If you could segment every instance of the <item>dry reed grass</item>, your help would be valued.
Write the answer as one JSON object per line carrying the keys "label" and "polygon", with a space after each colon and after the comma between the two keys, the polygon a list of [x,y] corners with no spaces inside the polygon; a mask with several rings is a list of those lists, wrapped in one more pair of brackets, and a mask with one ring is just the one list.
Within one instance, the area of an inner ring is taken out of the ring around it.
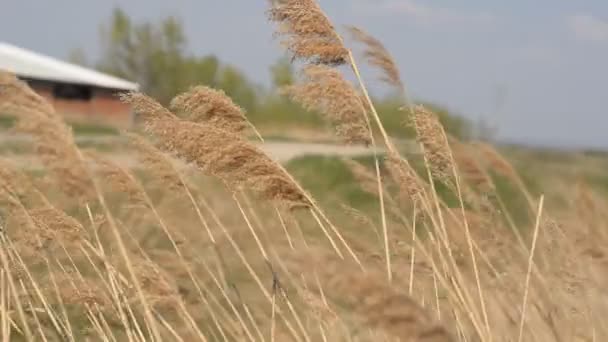
{"label": "dry reed grass", "polygon": [[384,72],[381,80],[392,86],[397,87],[400,91],[405,92],[405,87],[402,80],[398,66],[393,58],[382,42],[367,33],[361,29],[356,27],[349,27],[349,30],[354,39],[365,45],[364,55],[370,65],[375,66]]}
{"label": "dry reed grass", "polygon": [[308,207],[310,204],[302,192],[277,164],[256,147],[239,136],[206,123],[195,123],[180,120],[153,100],[141,94],[133,94],[123,99],[132,104],[139,113],[144,116],[147,131],[152,133],[158,138],[163,149],[175,153],[189,163],[194,163],[202,170],[224,181],[226,185],[235,190],[243,188],[254,190],[263,197],[293,207]]}
{"label": "dry reed grass", "polygon": [[416,132],[417,140],[422,147],[425,158],[434,179],[448,183],[452,177],[452,170],[453,164],[449,145],[442,126],[436,114],[429,110],[423,106],[416,106],[412,118],[412,122]]}
{"label": "dry reed grass", "polygon": [[[436,323],[432,317],[414,301],[400,291],[392,287],[384,281],[382,275],[375,271],[364,275],[358,272],[350,266],[320,250],[314,250],[312,254],[296,255],[286,258],[292,272],[315,274],[308,281],[308,287],[315,287],[313,279],[318,279],[323,296],[332,304],[318,304],[325,311],[333,311],[334,302],[340,302],[339,306],[347,309],[345,317],[355,315],[356,319],[369,327],[385,332],[402,341],[432,341],[436,342],[451,341],[450,333]],[[314,265],[324,264],[319,269]]]}
{"label": "dry reed grass", "polygon": [[13,75],[0,72],[0,110],[8,111],[17,115],[18,121],[15,129],[20,132],[30,134],[36,139],[35,148],[45,166],[55,174],[54,180],[58,182],[61,190],[70,196],[74,196],[84,199],[92,198],[92,181],[87,177],[88,173],[71,134],[71,130],[48,102],[34,92],[23,82],[19,80]]}
{"label": "dry reed grass", "polygon": [[314,0],[281,0],[276,2],[268,12],[269,19],[278,24],[277,34],[283,37],[283,43],[294,58],[317,64],[336,65],[345,64],[348,52],[344,46],[341,39],[337,34],[332,24]]}
{"label": "dry reed grass", "polygon": [[175,111],[179,113],[184,113],[186,119],[195,122],[205,122],[224,130],[235,133],[239,133],[246,129],[250,125],[245,116],[243,109],[237,106],[223,91],[201,86],[192,87],[189,91],[175,97],[172,101],[170,107]]}
{"label": "dry reed grass", "polygon": [[[388,154],[384,165],[394,184],[381,181],[379,162],[374,173],[356,162],[346,161],[358,184],[380,202],[380,215],[348,208],[341,224],[349,241],[338,236],[360,264],[341,259],[316,233],[320,226],[329,237],[340,235],[328,217],[282,166],[271,160],[242,136],[248,124],[241,109],[222,93],[202,86],[176,97],[172,108],[187,114],[185,121],[141,93],[124,97],[143,117],[146,130],[156,142],[133,133],[127,134],[153,181],[94,154],[87,154],[98,166],[91,174],[67,126],[48,103],[12,75],[0,73],[0,108],[19,114],[19,129],[37,138],[38,152],[62,190],[87,202],[55,195],[5,160],[0,160],[0,334],[3,340],[82,341],[393,341],[602,341],[608,334],[602,318],[608,314],[606,204],[601,195],[581,182],[554,216],[549,201],[537,201],[524,184],[515,167],[490,146],[462,143],[448,138],[436,117],[424,107],[416,107],[411,116],[424,153],[426,170],[434,179],[449,182],[451,191],[457,195],[457,205],[448,206],[433,183],[418,175],[385,135]],[[269,11],[294,58],[322,65],[308,66],[306,82],[291,89],[305,104],[334,118],[337,125],[351,125],[338,133],[372,143],[367,116],[375,117],[375,109],[364,89],[362,97],[331,65],[348,63],[359,76],[354,60],[320,7],[313,0],[281,0]],[[488,211],[470,205],[484,192],[498,192],[492,174],[509,179],[526,198],[525,206],[535,215],[535,225],[507,230],[493,214],[504,209],[494,201],[487,202]],[[379,41],[357,30],[371,63],[383,69],[392,86],[402,85],[394,61]],[[176,167],[168,153],[225,182],[228,192]],[[250,200],[241,190],[251,190],[273,201],[310,210],[289,212]],[[390,185],[396,185],[401,195],[393,199]],[[133,205],[146,207],[134,213]],[[154,243],[141,243],[144,237]]]}
{"label": "dry reed grass", "polygon": [[359,143],[367,145],[371,143],[370,131],[365,120],[365,108],[360,97],[352,85],[346,81],[339,71],[325,66],[313,65],[305,68],[303,72],[303,79],[301,83],[283,88],[283,92],[302,105],[305,109],[322,113],[326,119],[335,126],[337,136],[347,143]]}

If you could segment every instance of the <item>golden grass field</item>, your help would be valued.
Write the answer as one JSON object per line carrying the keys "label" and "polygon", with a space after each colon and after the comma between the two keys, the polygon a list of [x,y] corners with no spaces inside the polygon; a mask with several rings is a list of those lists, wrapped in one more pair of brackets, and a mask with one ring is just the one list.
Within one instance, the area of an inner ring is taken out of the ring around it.
{"label": "golden grass field", "polygon": [[[14,130],[33,139],[29,150],[44,169],[32,170],[13,160],[14,151],[0,159],[0,330],[1,341],[420,341],[603,341],[608,335],[603,319],[608,313],[608,257],[607,210],[608,179],[604,175],[608,161],[602,154],[560,153],[494,147],[480,142],[459,141],[446,133],[433,112],[410,101],[395,63],[379,41],[359,29],[349,29],[352,37],[366,48],[362,60],[356,59],[314,0],[281,0],[273,3],[268,15],[287,49],[302,68],[301,81],[284,89],[284,94],[308,109],[321,113],[343,145],[360,144],[382,149],[383,153],[354,158],[309,155],[279,164],[248,138],[262,139],[239,107],[221,91],[199,85],[176,97],[167,109],[143,93],[123,95],[142,118],[143,126],[124,134],[120,149],[137,155],[137,168],[112,161],[112,150],[79,145],[69,127],[45,100],[12,75],[0,73],[0,109],[17,117]],[[357,64],[366,62],[377,68],[385,81],[403,94],[403,121],[415,128],[420,154],[405,152],[387,133],[368,94]],[[358,81],[353,84],[344,76],[348,71]]]}

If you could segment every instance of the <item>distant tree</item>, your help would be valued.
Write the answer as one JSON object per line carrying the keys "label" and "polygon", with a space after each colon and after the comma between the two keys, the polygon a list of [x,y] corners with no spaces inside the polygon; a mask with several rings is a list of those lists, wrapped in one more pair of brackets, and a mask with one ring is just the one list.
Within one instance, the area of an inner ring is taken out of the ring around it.
{"label": "distant tree", "polygon": [[181,22],[178,18],[170,16],[157,23],[146,22],[134,24],[127,14],[120,9],[115,9],[110,19],[109,25],[104,26],[100,29],[103,54],[98,66],[103,71],[138,82],[143,91],[157,99],[165,105],[178,93],[187,90],[190,86],[203,84],[221,88],[226,87],[226,91],[242,99],[245,105],[255,105],[255,92],[250,86],[245,76],[233,67],[221,67],[220,61],[214,56],[197,57],[187,54],[187,42]]}
{"label": "distant tree", "polygon": [[88,60],[86,55],[84,51],[80,48],[76,48],[74,49],[73,49],[68,53],[67,60],[71,63],[85,67],[88,66]]}
{"label": "distant tree", "polygon": [[288,58],[284,57],[280,59],[275,63],[271,66],[270,70],[274,87],[279,88],[283,86],[290,85],[294,83],[295,79],[293,68],[293,66]]}
{"label": "distant tree", "polygon": [[185,40],[180,24],[176,18],[170,17],[164,20],[158,26],[150,23],[133,24],[127,14],[120,9],[114,9],[109,27],[102,27],[101,34],[103,53],[99,68],[107,72],[138,82],[143,91],[157,98],[162,102],[169,101],[174,92],[180,87],[181,69]]}
{"label": "distant tree", "polygon": [[224,90],[228,96],[230,96],[236,103],[250,111],[255,111],[257,106],[257,93],[255,87],[249,82],[244,74],[234,67],[229,66],[225,66],[218,72],[217,87]]}
{"label": "distant tree", "polygon": [[[100,30],[102,49],[102,54],[97,67],[101,70],[137,82],[145,93],[167,105],[175,95],[195,85],[205,85],[224,90],[233,101],[245,109],[249,118],[255,123],[301,127],[305,126],[317,128],[325,124],[319,113],[307,111],[298,104],[278,94],[277,89],[295,82],[296,76],[290,60],[285,57],[279,59],[270,68],[272,87],[267,91],[258,87],[249,80],[243,72],[232,66],[224,64],[214,55],[196,56],[188,53],[188,43],[181,21],[176,17],[169,16],[157,22],[134,22],[123,10],[116,8],[108,21]],[[405,124],[406,114],[398,108],[402,106],[402,99],[390,96],[382,99],[373,99],[387,130],[392,136],[410,138],[414,136],[413,130]],[[472,129],[471,123],[439,107],[430,105],[438,114],[442,123],[450,134],[462,138],[471,137]],[[80,53],[74,53],[74,61],[78,61]]]}
{"label": "distant tree", "polygon": [[220,62],[218,58],[212,55],[197,58],[191,57],[184,61],[184,68],[189,71],[185,76],[189,85],[198,84],[202,84],[214,87],[218,87],[218,81],[220,69]]}

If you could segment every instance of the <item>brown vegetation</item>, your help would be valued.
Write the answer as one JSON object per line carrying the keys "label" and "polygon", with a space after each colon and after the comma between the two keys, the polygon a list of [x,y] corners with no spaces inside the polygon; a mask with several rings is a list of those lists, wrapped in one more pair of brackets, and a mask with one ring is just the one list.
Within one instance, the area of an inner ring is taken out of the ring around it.
{"label": "brown vegetation", "polygon": [[[373,170],[362,163],[347,160],[346,166],[367,196],[373,197],[373,212],[346,207],[342,217],[321,198],[314,199],[290,173],[242,136],[249,123],[244,112],[220,91],[198,86],[174,99],[171,107],[179,116],[144,94],[134,93],[123,97],[142,117],[144,133],[125,133],[145,167],[131,171],[95,153],[81,151],[74,143],[73,134],[52,107],[11,75],[0,73],[0,108],[16,113],[20,130],[35,137],[51,186],[40,186],[39,176],[22,172],[5,160],[0,160],[0,336],[6,341],[83,341],[415,341],[419,342],[484,341],[602,341],[608,334],[601,318],[608,312],[605,204],[583,182],[567,196],[577,197],[556,213],[544,198],[534,196],[509,162],[489,146],[464,143],[450,139],[432,111],[421,106],[404,115],[414,125],[423,154],[422,170],[400,153],[387,134],[360,77],[355,60],[314,0],[279,0],[269,12],[294,57],[317,65],[305,66],[306,82],[288,89],[288,93],[306,105],[327,114],[346,140],[375,144],[371,123],[380,131],[389,155],[384,161],[375,155]],[[368,49],[366,55],[391,78],[390,83],[400,88],[403,83],[387,50],[376,40],[355,30]],[[516,190],[530,219],[517,227],[491,175],[497,174]],[[358,90],[346,82],[342,74],[328,65],[348,64],[361,84]],[[175,159],[188,164],[178,168]]]}

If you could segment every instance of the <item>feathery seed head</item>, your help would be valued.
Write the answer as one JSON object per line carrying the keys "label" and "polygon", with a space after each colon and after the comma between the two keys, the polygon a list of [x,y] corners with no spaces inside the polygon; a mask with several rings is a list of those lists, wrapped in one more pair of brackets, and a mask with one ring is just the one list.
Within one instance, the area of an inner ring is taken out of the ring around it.
{"label": "feathery seed head", "polygon": [[393,58],[384,45],[377,39],[360,29],[355,27],[349,27],[349,30],[354,39],[366,46],[364,54],[369,63],[373,66],[377,67],[383,71],[383,76],[381,80],[404,91],[404,87],[399,70]]}
{"label": "feathery seed head", "polygon": [[44,98],[38,95],[25,83],[10,75],[0,73],[0,110],[6,110],[16,115],[19,120],[15,128],[19,132],[30,134],[35,138],[36,151],[42,160],[43,164],[53,172],[57,181],[61,184],[61,189],[68,195],[84,198],[92,198],[94,187],[86,169],[86,166],[80,155],[70,128],[66,125],[62,118]]}
{"label": "feathery seed head", "polygon": [[[95,280],[83,278],[75,275],[60,273],[53,276],[55,282],[59,291],[58,295],[59,295],[64,304],[73,305],[96,306],[99,308],[106,308],[111,305],[111,301],[101,286]],[[52,294],[55,290],[53,285],[49,285],[45,292],[49,293],[48,297],[55,296]],[[50,278],[46,283],[51,284]]]}
{"label": "feathery seed head", "polygon": [[79,221],[59,209],[49,206],[47,206],[42,208],[30,210],[29,213],[40,230],[51,231],[55,238],[59,238],[63,241],[68,242],[73,242],[82,238],[85,230]]}
{"label": "feathery seed head", "polygon": [[135,258],[134,267],[134,272],[141,284],[143,292],[149,301],[155,306],[165,308],[175,307],[176,304],[180,297],[178,286],[167,273],[156,264],[153,261],[139,258]]}
{"label": "feathery seed head", "polygon": [[50,115],[54,114],[53,108],[44,98],[37,94],[28,86],[26,82],[20,80],[13,74],[0,70],[0,110],[5,111],[9,111],[14,114],[18,115],[24,110],[36,110]]}
{"label": "feathery seed head", "polygon": [[151,108],[157,112],[165,112],[169,115],[155,116],[142,112],[146,126],[146,130],[158,138],[160,148],[165,151],[174,153],[187,162],[193,163],[204,172],[217,177],[224,181],[227,186],[234,190],[245,188],[253,190],[266,199],[274,200],[287,205],[292,208],[311,206],[306,196],[302,191],[282,168],[254,145],[245,140],[240,136],[207,123],[197,123],[181,120],[153,100],[142,94],[130,96],[136,98],[138,103],[146,103],[146,106],[138,106],[138,110],[145,110]]}
{"label": "feathery seed head", "polygon": [[156,119],[171,118],[176,116],[169,111],[159,103],[150,97],[138,92],[131,92],[129,93],[121,94],[120,98],[124,102],[130,104],[135,112],[139,115],[143,115],[143,118],[146,122],[153,118]]}
{"label": "feathery seed head", "polygon": [[219,128],[235,133],[239,133],[245,130],[249,125],[243,109],[238,106],[221,90],[217,90],[204,86],[197,86],[184,93],[179,95],[172,100],[170,108],[176,112],[181,112],[185,114],[187,120],[195,122],[207,122]]}
{"label": "feathery seed head", "polygon": [[203,171],[221,179],[232,189],[248,188],[257,192],[264,198],[288,204],[290,206],[309,206],[308,201],[303,193],[277,164],[256,147],[238,136],[209,125],[174,120],[173,122],[163,122],[159,127],[155,127],[154,132],[159,138],[164,149],[175,153],[182,158],[197,165]]}
{"label": "feathery seed head", "polygon": [[168,156],[145,139],[137,134],[127,133],[126,135],[130,143],[138,153],[138,157],[147,167],[151,171],[162,181],[158,185],[159,188],[168,188],[171,190],[181,189],[184,185],[177,173],[175,168]]}
{"label": "feathery seed head", "polygon": [[45,249],[53,249],[58,246],[69,246],[81,240],[85,231],[79,221],[60,210],[48,204],[44,206],[27,210],[17,200],[13,199],[9,204],[11,219],[15,220],[15,226],[19,228],[15,230],[13,238],[16,243],[23,247],[32,251],[39,251]]}
{"label": "feathery seed head", "polygon": [[[403,341],[435,341],[448,342],[453,341],[449,332],[433,320],[430,315],[411,298],[401,293],[383,280],[382,276],[371,270],[366,273],[361,273],[351,264],[338,259],[319,250],[315,249],[312,253],[287,255],[285,259],[287,266],[302,273],[302,270],[314,270],[319,279],[325,295],[330,303],[334,300],[344,306],[352,308],[351,312],[359,320],[370,328],[381,330]],[[307,277],[303,280],[312,285],[314,281]]]}
{"label": "feathery seed head", "polygon": [[516,180],[518,176],[516,175],[518,174],[514,167],[493,147],[491,145],[483,143],[477,143],[476,146],[479,151],[488,163],[491,170],[504,177]]}
{"label": "feathery seed head", "polygon": [[450,149],[446,137],[444,129],[435,113],[427,109],[423,106],[419,105],[414,108],[414,112],[412,117],[415,130],[417,134],[417,139],[419,143],[423,147],[423,151],[429,164],[431,173],[434,178],[449,184],[452,165],[452,161]]}
{"label": "feathery seed head", "polygon": [[398,185],[400,192],[400,196],[403,200],[408,199],[412,201],[417,201],[423,192],[422,184],[420,178],[410,164],[400,156],[393,152],[389,152],[385,162],[389,173],[394,182]]}
{"label": "feathery seed head", "polygon": [[22,172],[18,171],[17,166],[15,165],[9,160],[5,158],[0,158],[0,189],[3,189],[12,195],[17,196],[21,201],[30,202],[35,201],[40,199],[40,195],[29,177]]}
{"label": "feathery seed head", "polygon": [[495,191],[494,185],[489,175],[474,154],[472,146],[460,142],[455,139],[450,139],[450,145],[451,145],[455,161],[457,163],[459,170],[465,181],[476,189],[484,193],[491,193]]}
{"label": "feathery seed head", "polygon": [[277,0],[268,12],[270,20],[278,24],[277,35],[284,37],[283,43],[294,59],[298,59],[316,64],[336,65],[345,64],[348,53],[334,27],[318,5],[315,0]]}
{"label": "feathery seed head", "polygon": [[146,205],[146,196],[144,190],[138,181],[130,172],[108,159],[103,157],[98,153],[88,152],[87,155],[91,160],[95,162],[97,166],[97,170],[102,176],[106,180],[111,184],[113,188],[127,195],[134,205],[145,207]]}
{"label": "feathery seed head", "polygon": [[304,68],[303,81],[299,84],[284,87],[282,91],[308,110],[320,112],[329,121],[335,126],[336,134],[347,143],[362,143],[368,146],[371,142],[371,133],[365,120],[366,110],[360,96],[353,86],[344,78],[340,72],[327,66],[313,65]]}
{"label": "feathery seed head", "polygon": [[378,187],[377,182],[376,175],[367,169],[365,166],[358,162],[351,159],[343,159],[343,161],[349,169],[361,187],[364,191],[375,196],[378,196]]}

